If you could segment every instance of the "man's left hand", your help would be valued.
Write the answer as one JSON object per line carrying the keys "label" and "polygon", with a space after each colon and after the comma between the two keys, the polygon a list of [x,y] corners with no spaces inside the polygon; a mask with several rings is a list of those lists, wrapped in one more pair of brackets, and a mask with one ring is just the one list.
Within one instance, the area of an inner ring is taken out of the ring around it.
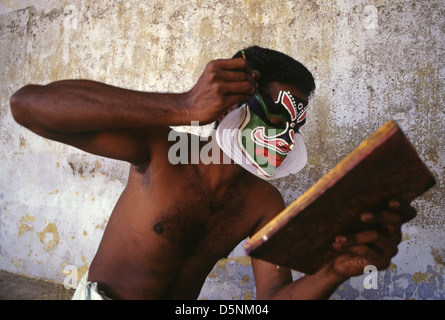
{"label": "man's left hand", "polygon": [[388,210],[370,213],[363,213],[361,216],[361,221],[369,225],[369,229],[352,235],[340,235],[336,237],[332,247],[337,251],[342,253],[331,263],[330,268],[340,277],[345,279],[362,274],[364,269],[368,265],[373,265],[380,270],[386,269],[390,265],[391,259],[398,253],[398,245],[402,238],[401,225],[416,216],[416,210],[408,204],[393,200],[388,203]]}

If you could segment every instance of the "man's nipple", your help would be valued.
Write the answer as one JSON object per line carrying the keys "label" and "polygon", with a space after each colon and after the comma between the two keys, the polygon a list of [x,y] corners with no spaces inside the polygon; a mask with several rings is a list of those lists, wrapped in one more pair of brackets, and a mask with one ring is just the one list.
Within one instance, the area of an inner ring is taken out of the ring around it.
{"label": "man's nipple", "polygon": [[158,234],[162,234],[164,231],[164,225],[162,223],[158,223],[153,226],[153,230]]}

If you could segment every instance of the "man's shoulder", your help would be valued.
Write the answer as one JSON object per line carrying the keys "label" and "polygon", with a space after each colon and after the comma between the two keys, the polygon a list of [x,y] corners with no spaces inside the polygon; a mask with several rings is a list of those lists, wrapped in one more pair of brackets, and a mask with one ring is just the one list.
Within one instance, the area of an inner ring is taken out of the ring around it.
{"label": "man's shoulder", "polygon": [[268,181],[261,178],[252,174],[249,174],[249,184],[254,185],[257,190],[257,191],[271,194],[272,195],[281,197],[281,194],[278,188]]}
{"label": "man's shoulder", "polygon": [[255,177],[254,183],[250,184],[251,190],[248,195],[250,202],[257,206],[262,208],[263,215],[271,216],[275,215],[285,208],[285,203],[280,190],[269,182],[258,177]]}
{"label": "man's shoulder", "polygon": [[262,180],[255,183],[255,186],[249,194],[249,207],[250,211],[256,217],[257,221],[256,225],[251,234],[252,235],[259,230],[283,210],[285,209],[285,203],[280,191],[273,185],[269,182],[258,178],[258,179]]}

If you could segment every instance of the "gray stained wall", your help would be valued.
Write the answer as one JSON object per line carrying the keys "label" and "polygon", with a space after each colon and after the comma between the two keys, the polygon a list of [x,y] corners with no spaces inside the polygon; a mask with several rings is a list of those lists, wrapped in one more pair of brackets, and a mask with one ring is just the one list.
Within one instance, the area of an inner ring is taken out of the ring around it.
{"label": "gray stained wall", "polygon": [[[44,278],[62,283],[75,267],[81,274],[87,271],[107,223],[110,212],[126,184],[128,164],[85,154],[76,149],[43,139],[22,128],[13,121],[9,107],[9,97],[20,87],[29,83],[43,84],[67,78],[85,78],[139,90],[181,92],[191,88],[210,59],[230,57],[241,48],[255,44],[285,52],[304,63],[314,73],[317,89],[310,103],[307,121],[301,132],[308,148],[308,164],[300,173],[273,182],[289,204],[331,169],[340,160],[390,118],[397,121],[437,179],[437,186],[414,202],[419,217],[404,226],[399,252],[388,269],[378,273],[377,289],[364,289],[365,276],[354,278],[343,284],[331,298],[340,299],[445,299],[444,281],[445,253],[445,208],[444,185],[445,150],[444,79],[445,6],[442,0],[411,1],[401,0],[260,1],[248,0],[213,1],[209,0],[171,1],[81,1],[7,1],[0,1],[0,236],[0,269]],[[205,299],[255,299],[255,286],[249,260],[240,244],[227,259],[219,261],[209,276],[199,298]]]}

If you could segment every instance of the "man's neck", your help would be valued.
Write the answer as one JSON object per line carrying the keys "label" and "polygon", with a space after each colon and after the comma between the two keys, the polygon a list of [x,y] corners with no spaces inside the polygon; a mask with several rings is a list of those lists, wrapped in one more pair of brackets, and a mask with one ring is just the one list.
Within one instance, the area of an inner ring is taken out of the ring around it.
{"label": "man's neck", "polygon": [[218,160],[208,164],[200,164],[199,167],[200,174],[204,177],[210,189],[217,193],[224,192],[237,181],[246,174],[250,174],[245,169],[238,165],[224,153],[218,145],[214,134],[211,134],[207,143],[210,144],[212,152],[216,152],[218,155],[212,155],[212,159]]}

